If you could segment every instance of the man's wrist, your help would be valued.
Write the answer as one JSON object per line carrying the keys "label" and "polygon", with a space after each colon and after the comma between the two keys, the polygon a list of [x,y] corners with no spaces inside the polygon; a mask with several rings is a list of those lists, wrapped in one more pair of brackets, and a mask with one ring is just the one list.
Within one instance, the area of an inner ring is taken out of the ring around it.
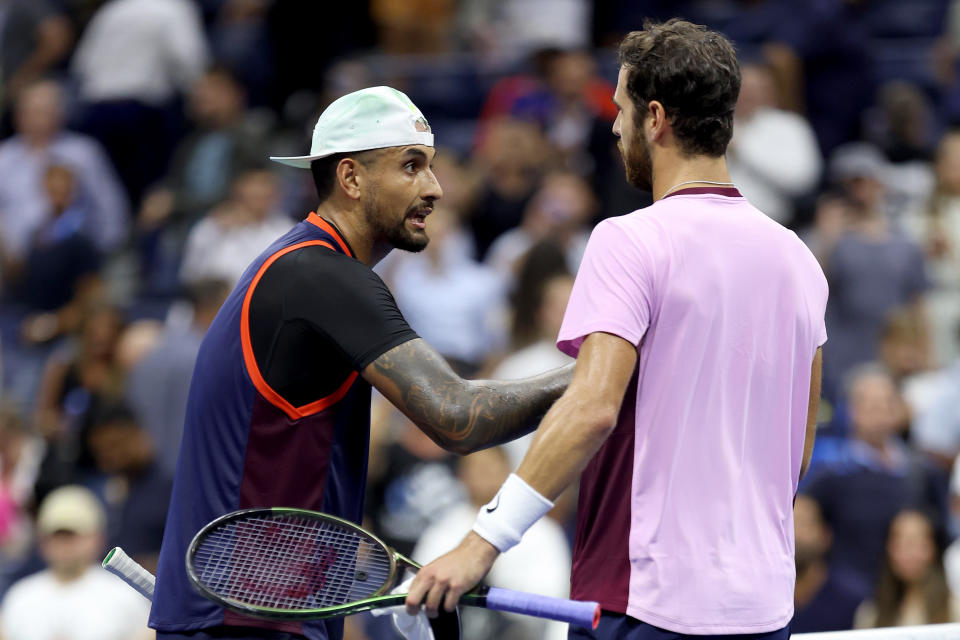
{"label": "man's wrist", "polygon": [[504,552],[516,545],[527,530],[553,507],[553,502],[540,494],[516,474],[510,474],[498,493],[491,502],[480,508],[472,531],[493,546],[500,552]]}

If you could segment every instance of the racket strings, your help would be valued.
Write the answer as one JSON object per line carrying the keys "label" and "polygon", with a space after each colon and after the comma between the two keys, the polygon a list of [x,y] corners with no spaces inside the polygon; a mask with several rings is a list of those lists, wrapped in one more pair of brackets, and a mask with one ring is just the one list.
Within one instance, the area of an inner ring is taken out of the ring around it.
{"label": "racket strings", "polygon": [[382,546],[361,533],[336,523],[295,515],[262,515],[225,523],[222,527],[211,532],[197,547],[193,561],[195,573],[203,585],[218,596],[258,607],[295,610],[332,607],[372,596],[390,579],[391,558]]}

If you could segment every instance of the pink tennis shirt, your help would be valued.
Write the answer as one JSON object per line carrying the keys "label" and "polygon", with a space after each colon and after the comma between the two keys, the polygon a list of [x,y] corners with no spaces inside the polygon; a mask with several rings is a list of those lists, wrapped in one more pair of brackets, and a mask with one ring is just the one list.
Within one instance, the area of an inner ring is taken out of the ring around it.
{"label": "pink tennis shirt", "polygon": [[826,280],[815,258],[796,235],[755,209],[734,189],[682,189],[644,209],[601,222],[592,233],[559,333],[558,348],[575,357],[585,337],[597,331],[616,335],[638,346],[638,366],[623,403],[617,427],[582,473],[572,573],[571,598],[600,601],[602,607],[678,633],[701,634],[760,633],[784,628],[793,615],[794,563],[793,499],[796,492],[804,442],[812,362],[817,348],[826,341],[824,314],[828,294]]}

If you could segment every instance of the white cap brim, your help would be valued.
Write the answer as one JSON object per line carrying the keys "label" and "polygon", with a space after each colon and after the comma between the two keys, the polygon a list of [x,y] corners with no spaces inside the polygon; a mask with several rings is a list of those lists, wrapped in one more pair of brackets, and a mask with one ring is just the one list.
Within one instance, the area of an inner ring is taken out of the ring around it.
{"label": "white cap brim", "polygon": [[269,157],[271,161],[277,162],[291,167],[309,169],[311,166],[312,161],[328,156],[326,155],[317,155],[315,156],[304,156],[282,157]]}

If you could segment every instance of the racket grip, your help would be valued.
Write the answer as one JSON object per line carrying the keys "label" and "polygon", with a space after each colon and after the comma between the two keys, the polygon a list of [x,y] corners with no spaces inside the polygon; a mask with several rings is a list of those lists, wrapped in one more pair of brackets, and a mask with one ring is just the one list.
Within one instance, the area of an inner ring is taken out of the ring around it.
{"label": "racket grip", "polygon": [[486,594],[486,607],[494,610],[517,613],[570,623],[591,629],[595,629],[599,623],[601,610],[598,602],[577,601],[490,587]]}
{"label": "racket grip", "polygon": [[107,554],[102,563],[103,568],[117,576],[142,595],[152,601],[155,583],[155,577],[131,558],[119,547],[115,547]]}

